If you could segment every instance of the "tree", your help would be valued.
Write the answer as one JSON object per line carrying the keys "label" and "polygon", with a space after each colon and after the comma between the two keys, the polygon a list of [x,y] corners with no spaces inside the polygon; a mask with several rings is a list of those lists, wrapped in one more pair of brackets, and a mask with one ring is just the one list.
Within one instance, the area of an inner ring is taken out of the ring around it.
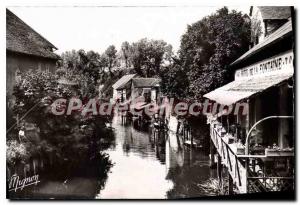
{"label": "tree", "polygon": [[75,70],[76,72],[81,71],[85,73],[88,73],[95,81],[96,82],[99,78],[99,73],[105,66],[100,60],[100,54],[96,52],[92,51],[88,51],[87,53],[82,49],[81,49],[77,51],[73,50],[71,51],[67,51],[61,54],[61,57],[60,68],[63,68],[71,70]]}
{"label": "tree", "polygon": [[191,98],[196,99],[202,99],[203,94],[207,93],[216,88],[221,86],[231,80],[233,71],[229,67],[230,63],[236,59],[247,50],[250,42],[250,22],[248,16],[234,10],[231,12],[225,7],[218,10],[216,13],[206,17],[199,21],[193,24],[188,26],[187,31],[182,37],[179,53],[179,57],[180,63],[187,74],[188,79],[190,83],[186,94]]}
{"label": "tree", "polygon": [[110,45],[106,50],[105,52],[105,56],[107,60],[107,65],[110,75],[113,75],[112,70],[112,69],[116,64],[117,54],[116,56],[117,52],[117,51],[114,45]]}
{"label": "tree", "polygon": [[[26,162],[30,157],[43,156],[47,158],[54,153],[57,166],[64,166],[64,171],[68,164],[76,167],[83,163],[93,161],[99,153],[105,144],[100,146],[100,140],[104,138],[107,140],[112,140],[112,133],[106,127],[107,118],[99,115],[82,115],[80,111],[75,111],[70,115],[55,115],[52,111],[52,104],[56,99],[61,98],[69,100],[82,90],[81,85],[72,88],[67,85],[59,84],[58,80],[61,76],[46,71],[38,70],[30,70],[20,74],[20,79],[14,87],[14,95],[16,100],[13,109],[15,116],[20,116],[20,126],[13,130],[9,136],[7,144],[8,158],[8,163],[11,164],[20,161]],[[27,123],[33,123],[37,129],[26,134],[26,138],[22,140],[18,139],[17,131],[23,125]],[[82,80],[86,82],[86,76],[81,73]],[[59,105],[56,109],[64,108],[67,105]],[[30,137],[35,134],[40,137]]]}
{"label": "tree", "polygon": [[130,51],[131,47],[130,49],[130,44],[126,41],[122,43],[121,48],[121,57],[124,61],[125,63],[125,67],[128,68],[130,67],[130,60],[129,62]]}
{"label": "tree", "polygon": [[176,63],[175,63],[170,66],[167,67],[160,72],[160,76],[162,80],[161,83],[162,92],[171,97],[178,99],[184,99],[186,96],[188,84],[188,81],[186,73],[183,69],[183,67]]}
{"label": "tree", "polygon": [[130,51],[130,60],[136,73],[142,76],[149,77],[156,75],[159,75],[160,69],[160,68],[165,61],[170,60],[170,56],[172,56],[172,46],[164,41],[162,40],[149,40],[146,38],[139,40],[138,42],[132,43]]}
{"label": "tree", "polygon": [[67,51],[62,53],[61,55],[61,59],[60,66],[65,68],[72,69],[76,68],[79,62],[79,58],[78,53],[76,50],[71,50],[73,51]]}

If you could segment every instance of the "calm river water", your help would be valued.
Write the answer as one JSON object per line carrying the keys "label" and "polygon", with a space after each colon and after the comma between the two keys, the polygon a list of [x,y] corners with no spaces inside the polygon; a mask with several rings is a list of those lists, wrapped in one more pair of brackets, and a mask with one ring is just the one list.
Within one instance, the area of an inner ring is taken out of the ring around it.
{"label": "calm river water", "polygon": [[[216,178],[216,171],[209,168],[209,159],[204,150],[192,149],[183,145],[182,138],[171,133],[166,136],[162,136],[158,139],[153,136],[150,131],[141,131],[135,128],[131,125],[123,125],[121,121],[121,117],[116,115],[113,119],[112,124],[115,133],[113,143],[109,149],[104,150],[113,164],[108,173],[103,179],[95,178],[95,176],[73,174],[73,176],[67,176],[61,179],[50,178],[46,176],[40,176],[39,180],[42,181],[36,186],[31,186],[21,191],[16,192],[14,198],[26,198],[37,199],[41,198],[66,199],[161,199],[170,199],[196,197],[214,195],[215,192],[210,189],[208,184]],[[90,170],[91,168],[85,166],[84,170]],[[60,170],[51,175],[55,175],[63,170]],[[74,168],[74,172],[79,171]]]}
{"label": "calm river water", "polygon": [[216,177],[215,171],[209,168],[209,159],[203,150],[199,150],[191,149],[183,145],[183,140],[174,134],[170,134],[159,139],[155,139],[151,131],[141,131],[135,128],[131,125],[123,125],[120,116],[114,116],[112,124],[115,130],[115,145],[106,151],[114,165],[111,169],[103,189],[100,190],[96,198],[109,199],[117,198],[118,199],[146,198],[153,199],[175,198],[196,197],[212,195],[200,186],[204,184],[211,179]]}

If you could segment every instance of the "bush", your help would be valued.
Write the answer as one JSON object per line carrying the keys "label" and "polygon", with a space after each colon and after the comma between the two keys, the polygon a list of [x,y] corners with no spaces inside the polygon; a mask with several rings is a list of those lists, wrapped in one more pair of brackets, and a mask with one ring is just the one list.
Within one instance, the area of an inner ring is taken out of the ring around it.
{"label": "bush", "polygon": [[[28,140],[20,142],[14,141],[8,143],[8,160],[10,164],[17,160],[27,161],[25,159],[35,156],[40,156],[55,155],[57,164],[70,163],[75,163],[89,159],[96,153],[100,151],[100,138],[107,136],[105,124],[106,118],[99,116],[82,116],[79,112],[75,112],[70,115],[64,115],[58,116],[53,114],[50,108],[53,101],[62,97],[68,99],[77,95],[82,101],[84,97],[88,97],[83,93],[87,92],[93,95],[96,94],[88,91],[94,84],[82,83],[89,77],[79,72],[79,74],[67,72],[69,77],[76,76],[76,79],[80,79],[79,87],[71,87],[67,85],[58,84],[58,75],[40,70],[33,71],[31,70],[25,73],[21,73],[19,80],[14,88],[14,94],[16,98],[16,102],[14,106],[14,115],[19,117],[26,116],[19,124],[23,125],[29,122],[36,125],[38,130],[38,141],[31,140],[27,135]],[[18,129],[12,131],[16,137]],[[85,130],[81,129],[84,124]],[[64,73],[60,71],[58,73]]]}
{"label": "bush", "polygon": [[10,140],[12,141],[7,141],[6,149],[7,157],[7,163],[10,165],[15,165],[16,163],[17,162],[21,162],[19,161],[26,163],[29,158],[28,151],[25,145],[16,141],[17,140]]}

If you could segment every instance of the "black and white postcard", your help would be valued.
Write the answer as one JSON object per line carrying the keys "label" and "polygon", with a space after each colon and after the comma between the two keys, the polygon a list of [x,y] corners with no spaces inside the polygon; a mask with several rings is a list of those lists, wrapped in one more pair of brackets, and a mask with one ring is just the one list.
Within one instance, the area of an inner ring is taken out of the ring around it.
{"label": "black and white postcard", "polygon": [[174,5],[161,4],[155,5],[112,5],[66,6],[62,5],[28,6],[9,6],[5,7],[6,25],[6,197],[11,200],[40,199],[78,200],[127,199],[198,199],[295,199],[296,176],[295,87],[295,27],[296,18],[294,6],[227,6],[220,2],[220,6]]}

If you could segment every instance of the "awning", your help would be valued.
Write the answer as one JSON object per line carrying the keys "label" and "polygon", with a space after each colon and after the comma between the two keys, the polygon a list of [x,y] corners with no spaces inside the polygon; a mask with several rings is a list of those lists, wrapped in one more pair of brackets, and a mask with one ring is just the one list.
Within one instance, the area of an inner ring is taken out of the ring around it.
{"label": "awning", "polygon": [[257,94],[264,91],[265,90],[274,86],[276,86],[289,79],[293,76],[293,73],[284,73],[286,74],[281,74],[265,76],[261,77],[256,77],[240,80],[236,80],[232,82],[227,84],[224,86],[204,95],[204,97],[214,101],[220,104],[226,105],[230,105],[240,101],[248,98],[255,94]]}

